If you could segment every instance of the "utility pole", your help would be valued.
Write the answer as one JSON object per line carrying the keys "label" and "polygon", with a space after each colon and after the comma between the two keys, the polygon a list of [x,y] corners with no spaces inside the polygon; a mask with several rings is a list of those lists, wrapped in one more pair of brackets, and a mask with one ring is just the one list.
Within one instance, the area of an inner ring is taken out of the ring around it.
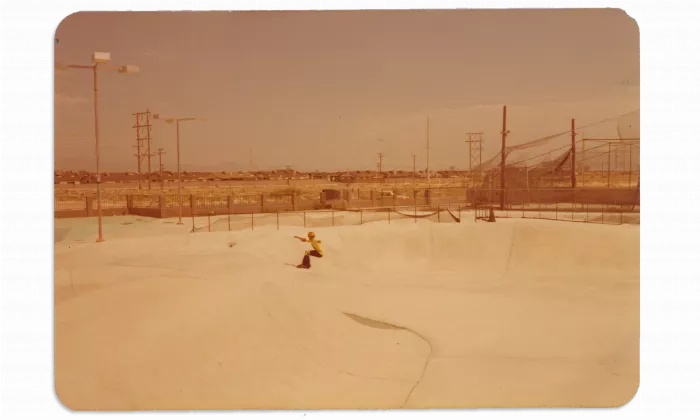
{"label": "utility pole", "polygon": [[151,130],[150,117],[150,113],[147,109],[146,117],[147,123],[147,151],[148,185],[148,189],[151,190],[151,158],[153,155],[151,152]]}
{"label": "utility pole", "polygon": [[[581,144],[582,151],[581,149],[582,155],[582,162],[586,161],[585,154],[585,143],[584,139],[583,130],[581,133],[582,142],[581,140],[582,146]],[[582,187],[586,188],[585,187],[585,180],[586,164],[584,163],[582,165]]]}
{"label": "utility pole", "polygon": [[430,170],[430,137],[429,135],[430,131],[429,116],[427,116],[426,119],[426,151],[427,149],[426,158],[426,165],[428,180],[428,188],[430,188],[431,179]]}
{"label": "utility pole", "polygon": [[[150,150],[151,136],[151,129],[150,118],[151,114],[148,110],[145,112],[138,112],[133,114],[136,118],[136,125],[132,127],[136,129],[136,145],[137,153],[133,156],[137,156],[137,172],[142,176],[143,163],[147,163],[148,173],[148,188],[151,188],[150,180],[151,162],[150,157],[152,156]],[[139,189],[142,188],[141,180],[139,180]]]}
{"label": "utility pole", "polygon": [[575,135],[576,137],[575,128],[575,119],[572,119],[571,122],[571,187],[576,189],[576,169],[575,164],[576,166]]}
{"label": "utility pole", "polygon": [[501,162],[501,188],[500,207],[501,211],[505,209],[505,164],[506,156],[505,154],[507,130],[506,125],[507,112],[507,108],[504,104],[503,108],[502,129],[502,139]]}
{"label": "utility pole", "polygon": [[165,153],[163,150],[163,148],[159,148],[157,154],[159,158],[159,170],[160,176],[161,190],[163,190],[164,186],[164,180],[163,176],[164,168],[162,161],[162,157]]}
{"label": "utility pole", "polygon": [[608,142],[608,188],[610,188],[610,157],[611,153],[610,151],[612,148],[612,143]]}
{"label": "utility pole", "polygon": [[415,186],[416,168],[416,154],[413,154],[413,169],[412,178],[413,190],[414,198],[415,196]]}

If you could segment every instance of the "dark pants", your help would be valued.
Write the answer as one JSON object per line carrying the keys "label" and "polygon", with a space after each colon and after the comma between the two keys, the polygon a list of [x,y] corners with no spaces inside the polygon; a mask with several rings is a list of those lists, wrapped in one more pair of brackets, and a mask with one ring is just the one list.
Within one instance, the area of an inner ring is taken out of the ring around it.
{"label": "dark pants", "polygon": [[310,254],[305,255],[302,262],[301,267],[305,268],[309,268],[311,267],[310,260],[310,256],[313,256],[318,258],[322,258],[322,255],[318,252],[315,250],[313,250],[308,253]]}

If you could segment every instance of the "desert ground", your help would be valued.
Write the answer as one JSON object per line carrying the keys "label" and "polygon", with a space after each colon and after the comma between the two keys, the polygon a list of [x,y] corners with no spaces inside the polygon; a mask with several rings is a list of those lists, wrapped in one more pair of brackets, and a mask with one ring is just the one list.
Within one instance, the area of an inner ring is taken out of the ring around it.
{"label": "desert ground", "polygon": [[[382,189],[408,191],[414,188],[420,190],[428,188],[486,188],[482,182],[471,182],[465,179],[455,178],[435,178],[429,183],[424,179],[409,180],[403,179],[384,182],[363,182],[345,183],[320,180],[291,180],[288,185],[286,180],[268,181],[198,181],[181,183],[182,194],[215,195],[257,193],[288,194],[293,192],[305,198],[317,198],[323,189],[342,189],[347,188],[363,191],[378,190]],[[103,183],[104,195],[144,195],[177,194],[177,184],[173,182],[165,183],[162,188],[159,182],[152,182],[150,191],[145,181],[139,190],[139,183]],[[55,197],[62,198],[95,196],[96,184],[55,184]],[[594,171],[578,174],[578,187],[583,188],[608,188],[608,177],[606,172]],[[636,188],[639,172],[633,174],[619,172],[610,174],[610,188]],[[560,176],[542,178],[540,188],[568,188],[571,182],[568,173]],[[499,188],[499,181],[495,180],[494,188]],[[526,188],[523,180],[520,187]],[[535,185],[529,186],[534,189]]]}
{"label": "desert ground", "polygon": [[313,228],[324,246],[325,258],[312,260],[312,270],[295,269],[308,246],[292,238],[307,233],[302,227],[264,225],[253,230],[189,233],[190,225],[175,225],[174,220],[119,216],[105,218],[105,242],[95,243],[95,218],[56,219],[55,270],[55,387],[60,400],[73,410],[384,408],[520,407],[621,406],[635,395],[639,381],[639,225],[609,225],[501,218],[495,223],[477,222],[466,214],[461,224],[406,220]]}

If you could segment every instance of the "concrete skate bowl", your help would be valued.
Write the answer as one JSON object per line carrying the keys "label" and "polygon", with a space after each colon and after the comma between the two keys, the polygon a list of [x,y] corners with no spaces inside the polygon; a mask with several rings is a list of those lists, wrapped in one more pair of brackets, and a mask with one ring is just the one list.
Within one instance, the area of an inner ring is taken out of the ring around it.
{"label": "concrete skate bowl", "polygon": [[[120,237],[131,236],[129,237],[144,236],[148,236],[152,234],[154,230],[166,224],[173,224],[173,222],[162,219],[156,219],[130,215],[128,216],[112,216],[103,218],[103,232],[105,237],[110,239],[116,236]],[[96,216],[88,218],[76,218],[54,219],[54,244],[81,242],[91,243],[95,241],[98,233],[98,224]]]}
{"label": "concrete skate bowl", "polygon": [[84,258],[73,257],[71,272],[73,282],[90,281],[97,272],[118,276],[120,284],[67,299],[56,306],[56,388],[61,400],[72,409],[256,409],[604,406],[620,406],[633,397],[638,385],[639,303],[639,227],[524,220],[452,224],[414,223],[410,219],[397,223],[315,229],[326,251],[323,259],[313,259],[311,271],[288,266],[299,261],[308,245],[293,239],[301,229],[264,227],[258,230],[193,234],[178,240],[149,238],[145,254],[139,237],[115,240],[75,251],[99,250],[100,266],[79,265]]}
{"label": "concrete skate bowl", "polygon": [[66,237],[68,235],[69,229],[65,228],[55,228],[54,231],[54,243],[57,243],[63,241]]}

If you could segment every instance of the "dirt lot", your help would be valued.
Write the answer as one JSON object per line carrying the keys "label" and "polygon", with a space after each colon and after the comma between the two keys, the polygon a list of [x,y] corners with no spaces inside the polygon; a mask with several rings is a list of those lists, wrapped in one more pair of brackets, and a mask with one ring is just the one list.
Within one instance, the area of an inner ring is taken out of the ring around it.
{"label": "dirt lot", "polygon": [[[441,188],[451,188],[484,187],[482,182],[470,182],[464,179],[453,178],[449,179],[432,179],[429,185],[425,179],[418,180],[414,183],[409,180],[398,180],[381,183],[373,182],[351,183],[308,181],[299,180],[288,186],[284,180],[274,184],[266,181],[236,182],[214,181],[208,182],[182,182],[182,195],[219,195],[257,193],[280,195],[295,193],[306,198],[317,198],[323,189],[342,189],[347,188],[361,191],[396,190],[406,191],[411,189]],[[137,184],[103,184],[103,194],[108,195],[175,195],[177,191],[177,183],[169,183],[163,188],[157,183],[153,183],[150,191],[145,184],[141,190]],[[54,196],[64,198],[95,196],[95,185],[86,184],[82,185],[56,184]],[[577,175],[578,187],[608,187],[607,172],[588,172]],[[610,186],[614,188],[635,188],[639,174],[633,173],[631,178],[628,173],[611,173]],[[570,187],[570,179],[566,176],[549,177],[540,179],[539,188]],[[497,178],[493,184],[493,188],[499,188],[500,182]],[[536,188],[533,184],[529,188]]]}

